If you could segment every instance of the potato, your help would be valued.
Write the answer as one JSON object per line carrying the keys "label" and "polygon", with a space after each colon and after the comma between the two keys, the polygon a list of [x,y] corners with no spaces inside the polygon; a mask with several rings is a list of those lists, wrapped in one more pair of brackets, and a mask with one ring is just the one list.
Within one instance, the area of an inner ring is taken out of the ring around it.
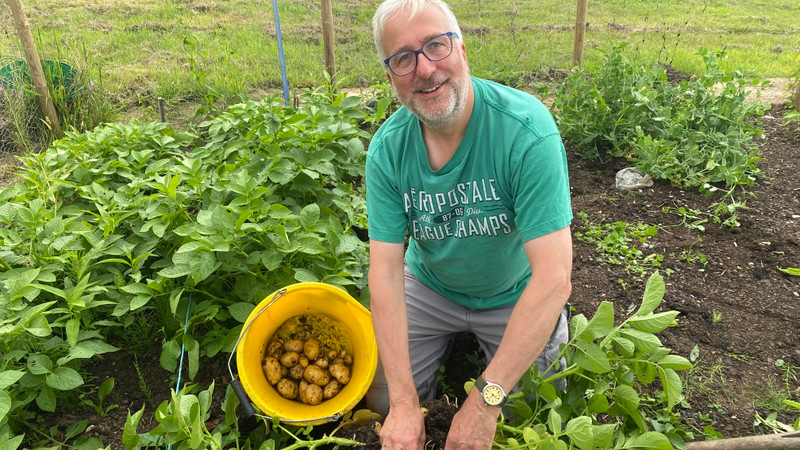
{"label": "potato", "polygon": [[335,359],[338,355],[338,354],[335,350],[332,350],[328,351],[327,355],[326,355],[329,360],[331,360]]}
{"label": "potato", "polygon": [[272,341],[267,348],[267,355],[268,355],[276,359],[279,359],[283,351],[283,342],[279,341]]}
{"label": "potato", "polygon": [[310,385],[308,382],[304,380],[300,380],[299,385],[299,393],[298,397],[301,402],[304,403],[308,403],[308,401],[305,395],[306,390],[309,385]]}
{"label": "potato", "polygon": [[315,384],[320,386],[324,386],[328,384],[330,380],[329,374],[323,369],[318,366],[314,365],[310,365],[305,368],[304,375],[303,374],[304,379],[310,383]]}
{"label": "potato", "polygon": [[298,395],[298,383],[292,380],[286,378],[282,378],[277,383],[276,387],[280,395],[288,399],[296,399]]}
{"label": "potato", "polygon": [[287,368],[291,368],[298,364],[300,356],[297,352],[291,351],[287,351],[282,355],[280,359],[280,363]]}
{"label": "potato", "polygon": [[308,404],[313,405],[317,405],[321,403],[323,399],[323,389],[321,386],[314,384],[309,384],[306,388],[304,396]]}
{"label": "potato", "polygon": [[323,388],[323,398],[327,400],[333,397],[339,393],[341,386],[338,381],[332,380]]}
{"label": "potato", "polygon": [[302,365],[298,364],[288,370],[288,374],[289,378],[296,380],[301,380],[303,377],[305,368]]}
{"label": "potato", "polygon": [[323,369],[327,369],[329,365],[329,362],[327,358],[318,358],[314,363],[314,364]]}
{"label": "potato", "polygon": [[300,356],[298,364],[304,368],[308,366],[310,362],[309,363],[309,359],[305,356]]}
{"label": "potato", "polygon": [[281,366],[278,360],[273,357],[267,357],[262,363],[262,368],[266,377],[266,378],[270,385],[275,385],[280,380],[281,376]]}
{"label": "potato", "polygon": [[304,355],[310,360],[316,360],[320,353],[320,346],[318,341],[313,338],[309,338],[304,344],[303,351]]}
{"label": "potato", "polygon": [[284,350],[288,352],[294,352],[299,353],[303,352],[304,342],[298,339],[291,339],[284,344]]}
{"label": "potato", "polygon": [[337,380],[341,384],[347,384],[350,380],[350,369],[343,364],[337,363],[336,364],[332,364],[329,368],[332,377]]}
{"label": "potato", "polygon": [[344,357],[344,363],[347,365],[352,365],[353,363],[353,359],[351,355],[347,354]]}

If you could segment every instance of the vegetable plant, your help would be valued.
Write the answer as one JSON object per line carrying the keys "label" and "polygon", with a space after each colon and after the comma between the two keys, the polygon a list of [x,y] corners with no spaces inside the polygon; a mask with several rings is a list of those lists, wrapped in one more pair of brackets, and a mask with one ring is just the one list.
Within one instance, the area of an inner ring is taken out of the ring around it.
{"label": "vegetable plant", "polygon": [[[692,436],[681,428],[676,408],[683,401],[681,380],[677,372],[691,368],[692,363],[663,346],[656,334],[676,324],[677,311],[655,312],[661,304],[665,290],[663,278],[656,271],[647,281],[641,305],[631,316],[619,322],[615,320],[613,303],[603,301],[591,319],[579,314],[570,320],[570,341],[560,349],[567,363],[559,372],[545,378],[534,368],[522,378],[520,391],[512,395],[508,408],[512,413],[498,424],[498,435],[493,448],[590,449],[635,448],[662,449],[685,448],[684,439]],[[567,390],[562,391],[554,387],[553,381],[567,377]]]}
{"label": "vegetable plant", "polygon": [[139,326],[142,315],[155,318],[162,341],[161,365],[168,371],[175,371],[182,346],[186,351],[189,379],[197,374],[202,360],[231,350],[249,312],[270,292],[296,282],[319,281],[338,286],[362,300],[367,259],[366,244],[356,233],[367,228],[362,181],[367,134],[360,126],[365,117],[359,98],[309,91],[300,108],[286,107],[277,97],[234,105],[193,132],[177,131],[162,123],[106,124],[86,133],[70,132],[44,152],[21,156],[17,183],[0,190],[0,410],[0,432],[15,436],[33,428],[27,419],[38,412],[54,412],[64,394],[84,385],[83,362],[118,348],[110,343],[124,342],[127,328]]}

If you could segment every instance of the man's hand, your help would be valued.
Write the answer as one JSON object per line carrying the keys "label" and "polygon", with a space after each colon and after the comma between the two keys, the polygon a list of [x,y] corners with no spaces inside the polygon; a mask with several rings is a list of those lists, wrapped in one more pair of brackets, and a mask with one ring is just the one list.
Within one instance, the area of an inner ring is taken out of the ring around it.
{"label": "man's hand", "polygon": [[425,431],[423,415],[419,407],[406,408],[396,407],[390,409],[382,427],[380,433],[380,439],[383,450],[420,450],[424,448],[425,436]]}
{"label": "man's hand", "polygon": [[457,414],[453,418],[444,450],[486,450],[491,449],[494,440],[500,407],[486,406],[476,389],[472,391]]}

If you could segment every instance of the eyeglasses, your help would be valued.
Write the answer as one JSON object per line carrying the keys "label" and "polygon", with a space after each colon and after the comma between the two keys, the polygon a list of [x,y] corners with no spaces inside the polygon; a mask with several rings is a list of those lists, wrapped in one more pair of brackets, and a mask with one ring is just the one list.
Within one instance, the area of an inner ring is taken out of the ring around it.
{"label": "eyeglasses", "polygon": [[432,38],[425,42],[421,48],[417,50],[410,50],[398,52],[384,60],[384,64],[397,76],[404,76],[410,74],[416,69],[418,56],[421,52],[429,61],[433,62],[442,60],[450,56],[453,50],[453,37],[460,38],[457,32],[447,32]]}

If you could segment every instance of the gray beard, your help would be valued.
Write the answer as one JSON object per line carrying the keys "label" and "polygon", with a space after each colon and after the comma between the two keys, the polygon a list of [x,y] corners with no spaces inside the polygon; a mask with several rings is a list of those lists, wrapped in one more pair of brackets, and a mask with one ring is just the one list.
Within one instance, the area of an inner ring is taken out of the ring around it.
{"label": "gray beard", "polygon": [[452,94],[449,99],[449,108],[442,112],[430,114],[423,108],[419,107],[414,101],[404,102],[400,99],[402,104],[410,111],[427,127],[434,129],[443,129],[453,126],[465,108],[468,91],[465,82],[468,78],[450,78],[450,84],[453,89]]}

